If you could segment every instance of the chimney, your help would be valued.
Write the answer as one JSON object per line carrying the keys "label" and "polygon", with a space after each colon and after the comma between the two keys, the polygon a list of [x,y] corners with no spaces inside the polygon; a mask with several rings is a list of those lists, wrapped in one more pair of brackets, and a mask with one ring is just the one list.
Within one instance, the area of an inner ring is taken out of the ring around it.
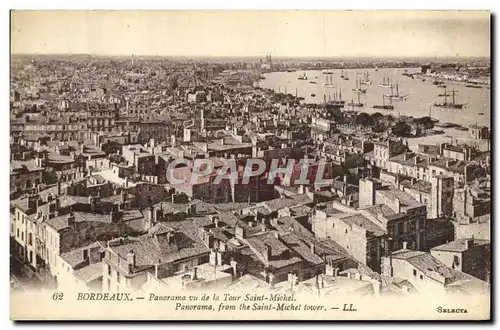
{"label": "chimney", "polygon": [[71,212],[68,216],[67,220],[68,222],[68,226],[73,227],[75,226],[75,217],[73,212]]}
{"label": "chimney", "polygon": [[304,185],[299,185],[298,190],[298,194],[300,195],[305,193]]}
{"label": "chimney", "polygon": [[450,161],[448,158],[446,161],[446,167],[448,168],[450,165]]}
{"label": "chimney", "polygon": [[268,262],[271,260],[272,250],[271,251],[271,246],[267,244],[265,244],[265,248],[264,255],[265,261]]}
{"label": "chimney", "polygon": [[344,184],[347,184],[347,175],[345,175],[344,174],[343,179]]}
{"label": "chimney", "polygon": [[224,145],[225,141],[224,142],[224,138],[221,138],[220,140],[220,144],[223,145]]}
{"label": "chimney", "polygon": [[280,240],[280,233],[277,231],[274,232],[274,237],[278,240]]}
{"label": "chimney", "polygon": [[133,273],[136,265],[136,261],[135,254],[133,250],[130,250],[127,254],[127,259],[128,271],[129,273]]}
{"label": "chimney", "polygon": [[197,267],[194,267],[193,272],[193,274],[191,280],[194,281],[198,280],[197,273]]}
{"label": "chimney", "polygon": [[167,240],[168,244],[172,244],[174,242],[174,238],[175,236],[173,232],[168,232],[167,235]]}
{"label": "chimney", "polygon": [[419,160],[418,155],[415,155],[414,160],[415,165],[417,165]]}
{"label": "chimney", "polygon": [[408,160],[408,156],[406,150],[403,155],[403,160],[406,161]]}
{"label": "chimney", "polygon": [[402,245],[403,243],[403,249],[406,250],[407,248],[407,242],[405,241],[403,241]]}
{"label": "chimney", "polygon": [[155,223],[155,219],[154,215],[155,215],[153,206],[150,206],[148,209],[148,220],[149,220],[151,224],[154,224]]}
{"label": "chimney", "polygon": [[311,253],[314,254],[316,253],[315,244],[313,243],[312,242],[310,246],[311,250]]}
{"label": "chimney", "polygon": [[473,235],[470,239],[466,239],[465,242],[465,246],[466,250],[471,249],[474,245],[474,237]]}

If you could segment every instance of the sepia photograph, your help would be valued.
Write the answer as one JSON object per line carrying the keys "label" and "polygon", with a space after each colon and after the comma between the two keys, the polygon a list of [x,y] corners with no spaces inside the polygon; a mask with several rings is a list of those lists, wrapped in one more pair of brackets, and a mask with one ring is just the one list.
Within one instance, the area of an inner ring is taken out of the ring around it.
{"label": "sepia photograph", "polygon": [[492,249],[490,232],[492,211],[491,162],[491,11],[432,10],[10,10],[10,255],[10,320],[330,320],[415,320],[491,320]]}

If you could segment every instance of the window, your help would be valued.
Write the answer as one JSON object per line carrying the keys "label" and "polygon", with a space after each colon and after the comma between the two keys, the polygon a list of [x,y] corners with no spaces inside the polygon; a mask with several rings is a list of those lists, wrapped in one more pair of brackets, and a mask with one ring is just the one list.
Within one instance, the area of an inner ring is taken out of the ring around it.
{"label": "window", "polygon": [[107,284],[108,282],[108,290],[111,290],[111,282],[109,278]]}
{"label": "window", "polygon": [[108,265],[108,275],[111,276],[111,266]]}
{"label": "window", "polygon": [[84,260],[88,259],[88,250],[83,250],[83,258]]}
{"label": "window", "polygon": [[423,275],[420,275],[420,279],[423,280]]}
{"label": "window", "polygon": [[24,241],[24,232],[21,232],[21,240]]}
{"label": "window", "polygon": [[417,276],[417,272],[416,269],[413,269],[413,276]]}
{"label": "window", "polygon": [[460,264],[460,260],[459,256],[454,256],[454,263],[455,265],[459,265]]}
{"label": "window", "polygon": [[28,245],[32,246],[32,233],[28,233]]}
{"label": "window", "polygon": [[398,234],[400,234],[404,232],[404,224],[403,222],[399,222],[397,226],[398,226]]}
{"label": "window", "polygon": [[345,231],[346,235],[348,232],[348,230],[346,228]]}
{"label": "window", "polygon": [[120,283],[120,274],[117,270],[117,283]]}
{"label": "window", "polygon": [[332,223],[332,228],[335,228],[335,223]]}
{"label": "window", "polygon": [[13,235],[15,231],[15,227],[14,224],[11,224],[11,232]]}

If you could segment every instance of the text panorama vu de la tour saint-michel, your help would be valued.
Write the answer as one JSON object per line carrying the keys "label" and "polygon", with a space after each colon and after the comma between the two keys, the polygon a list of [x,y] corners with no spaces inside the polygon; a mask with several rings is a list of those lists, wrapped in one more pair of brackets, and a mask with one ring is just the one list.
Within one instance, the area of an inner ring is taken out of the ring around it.
{"label": "text panorama vu de la tour saint-michel", "polygon": [[326,311],[332,311],[353,312],[357,311],[353,303],[339,303],[334,301],[328,306],[320,304],[300,302],[294,294],[285,294],[281,293],[267,294],[251,294],[249,293],[241,295],[226,293],[209,293],[185,295],[156,295],[154,292],[144,296],[133,296],[127,293],[78,293],[77,300],[90,301],[103,301],[128,302],[136,300],[142,300],[149,303],[152,302],[171,303],[175,311],[186,311],[190,310],[223,312],[226,311],[309,311],[313,312]]}

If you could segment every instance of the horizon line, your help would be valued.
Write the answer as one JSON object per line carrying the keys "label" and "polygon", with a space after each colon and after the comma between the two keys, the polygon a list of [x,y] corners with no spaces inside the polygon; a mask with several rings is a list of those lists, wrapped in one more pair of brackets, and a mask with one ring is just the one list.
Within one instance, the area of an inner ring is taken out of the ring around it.
{"label": "horizon line", "polygon": [[[212,55],[198,54],[194,55],[184,54],[138,54],[108,54],[86,53],[10,53],[11,56],[80,56],[103,57],[133,57],[137,58],[144,57],[176,57],[185,58],[187,57],[194,58],[265,58],[266,55]],[[305,56],[283,55],[272,55],[272,53],[267,53],[267,55],[271,55],[273,59],[394,59],[405,58],[416,59],[423,58],[421,59],[436,58],[472,58],[491,59],[491,55],[476,56],[458,55],[421,55],[417,56],[405,55],[369,56],[365,55],[325,56]]]}

